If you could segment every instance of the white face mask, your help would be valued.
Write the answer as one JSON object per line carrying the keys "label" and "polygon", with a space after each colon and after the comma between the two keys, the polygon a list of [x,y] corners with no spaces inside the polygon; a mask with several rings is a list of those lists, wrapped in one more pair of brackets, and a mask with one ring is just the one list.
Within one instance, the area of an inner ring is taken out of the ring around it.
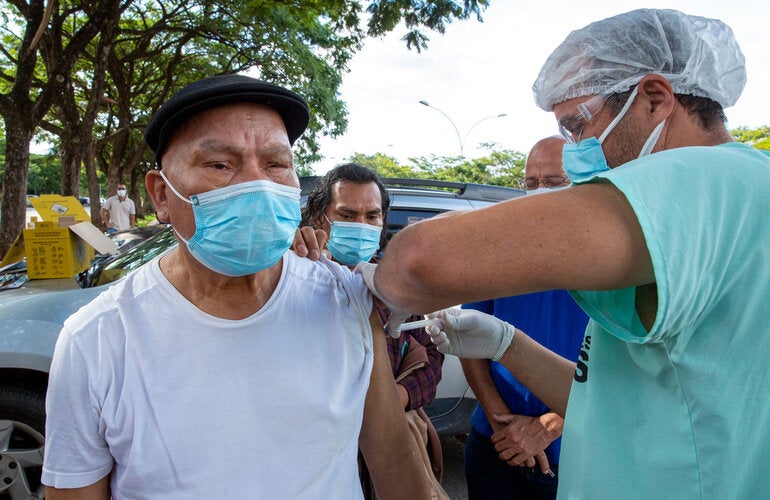
{"label": "white face mask", "polygon": [[561,186],[549,188],[545,187],[541,187],[534,189],[525,191],[527,196],[536,195],[562,190],[571,187],[568,185],[564,186]]}
{"label": "white face mask", "polygon": [[126,190],[124,189],[118,189],[117,192],[118,196],[123,197],[126,195]]}

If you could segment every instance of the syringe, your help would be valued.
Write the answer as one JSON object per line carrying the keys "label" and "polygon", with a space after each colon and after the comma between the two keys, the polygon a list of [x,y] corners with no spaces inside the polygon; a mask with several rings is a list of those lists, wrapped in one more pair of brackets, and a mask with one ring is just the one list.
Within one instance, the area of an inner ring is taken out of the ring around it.
{"label": "syringe", "polygon": [[412,330],[416,329],[423,328],[435,321],[432,319],[424,319],[418,321],[403,323],[401,326],[400,331]]}

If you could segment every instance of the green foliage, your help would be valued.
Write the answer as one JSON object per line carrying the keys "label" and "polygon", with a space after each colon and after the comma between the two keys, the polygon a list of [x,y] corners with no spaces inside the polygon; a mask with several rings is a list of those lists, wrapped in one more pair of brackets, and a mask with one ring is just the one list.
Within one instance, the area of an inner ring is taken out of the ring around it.
{"label": "green foliage", "polygon": [[379,153],[372,155],[356,153],[348,157],[346,161],[357,163],[372,169],[382,177],[393,177],[440,180],[459,182],[477,183],[513,187],[517,187],[520,181],[524,179],[525,154],[514,150],[492,150],[487,156],[474,159],[469,159],[462,157],[433,156],[409,158],[409,165],[400,165],[395,158]]}
{"label": "green foliage", "polygon": [[[423,30],[444,33],[449,22],[475,17],[479,22],[489,0],[304,0],[300,2],[284,0],[198,0],[187,2],[127,0],[111,11],[115,21],[106,21],[84,50],[69,54],[74,62],[68,74],[64,93],[53,106],[43,122],[26,125],[42,127],[44,135],[64,157],[79,139],[72,140],[74,127],[92,127],[95,148],[93,154],[101,174],[99,180],[113,185],[119,179],[140,178],[152,160],[141,135],[150,117],[175,90],[192,81],[212,74],[246,72],[291,88],[307,99],[312,113],[308,130],[295,146],[298,173],[312,173],[311,164],[320,159],[318,139],[322,135],[337,137],[347,129],[347,111],[339,93],[343,73],[366,37],[381,37],[404,22],[406,48],[420,51],[429,41]],[[53,17],[38,46],[31,96],[46,86],[51,70],[66,47],[99,10],[102,3],[88,0],[83,2],[54,4]],[[2,52],[0,56],[0,98],[8,97],[16,76],[21,75],[20,55],[31,26],[30,19],[21,4],[0,4]],[[30,191],[52,188],[53,165],[37,159],[30,169]],[[94,95],[103,95],[95,116],[88,116],[89,99]],[[390,174],[404,174],[405,169],[390,165]],[[26,8],[42,9],[43,2],[30,2]],[[107,54],[107,63],[99,69],[100,54]],[[93,90],[102,77],[106,83],[104,89]]]}
{"label": "green foliage", "polygon": [[29,175],[27,187],[27,193],[32,194],[57,194],[61,192],[61,163],[59,157],[51,155],[38,155],[32,154],[30,156]]}
{"label": "green foliage", "polygon": [[368,35],[373,36],[380,36],[393,30],[399,22],[403,21],[408,31],[401,39],[406,42],[408,48],[420,51],[427,47],[428,37],[419,29],[422,25],[443,35],[447,26],[454,19],[467,20],[474,14],[477,20],[481,21],[481,13],[489,4],[489,0],[464,0],[460,2],[452,0],[417,1],[415,0],[380,0],[370,2],[366,10],[371,16],[368,26]]}
{"label": "green foliage", "polygon": [[399,165],[395,158],[381,153],[377,153],[373,155],[367,155],[360,153],[356,153],[345,159],[348,162],[357,163],[370,169],[377,173],[381,177],[419,178],[427,178],[423,173],[410,166]]}
{"label": "green foliage", "polygon": [[311,176],[316,175],[312,167],[304,164],[296,163],[295,166],[295,171],[298,177],[307,176]]}
{"label": "green foliage", "polygon": [[731,134],[736,141],[748,144],[758,149],[770,150],[770,126],[763,126],[754,129],[750,129],[745,127],[741,127],[730,130]]}

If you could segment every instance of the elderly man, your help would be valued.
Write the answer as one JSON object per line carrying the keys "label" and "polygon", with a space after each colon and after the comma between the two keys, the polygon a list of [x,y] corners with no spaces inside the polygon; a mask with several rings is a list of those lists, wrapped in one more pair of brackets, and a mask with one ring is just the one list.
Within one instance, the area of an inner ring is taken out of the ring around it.
{"label": "elderly man", "polygon": [[305,101],[286,89],[244,76],[228,75],[204,79],[180,90],[156,113],[146,130],[146,138],[161,169],[147,173],[145,181],[159,217],[172,223],[180,243],[175,250],[157,258],[77,312],[65,324],[56,347],[47,400],[47,434],[43,478],[48,498],[209,498],[244,496],[251,498],[362,498],[357,467],[358,443],[372,469],[378,495],[387,498],[426,498],[428,478],[419,468],[417,449],[411,442],[388,362],[384,333],[365,285],[343,266],[301,259],[288,251],[300,219],[298,180],[294,171],[291,147],[310,119]]}
{"label": "elderly man", "polygon": [[559,496],[579,498],[765,498],[770,496],[770,475],[765,471],[770,440],[770,371],[765,368],[770,354],[770,267],[770,234],[764,214],[770,213],[770,157],[748,146],[732,142],[721,110],[737,101],[745,82],[744,58],[730,28],[721,22],[670,10],[638,10],[599,21],[571,33],[547,60],[533,88],[538,105],[554,113],[569,144],[564,149],[564,166],[574,186],[550,195],[527,197],[454,217],[426,221],[401,231],[392,241],[378,268],[360,266],[369,284],[394,306],[422,314],[461,302],[556,288],[568,288],[591,318],[576,365],[547,350],[509,324],[473,310],[454,315],[440,311],[435,340],[443,351],[466,357],[498,359],[551,409],[566,417],[560,468]]}

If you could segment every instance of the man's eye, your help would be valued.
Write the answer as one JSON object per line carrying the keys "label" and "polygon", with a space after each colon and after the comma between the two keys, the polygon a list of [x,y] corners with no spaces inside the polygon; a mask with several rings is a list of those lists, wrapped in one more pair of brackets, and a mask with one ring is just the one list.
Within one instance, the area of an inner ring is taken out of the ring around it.
{"label": "man's eye", "polygon": [[266,172],[270,177],[277,180],[281,180],[291,175],[293,171],[293,167],[286,164],[281,164],[276,163],[268,165]]}
{"label": "man's eye", "polygon": [[213,161],[209,162],[206,162],[204,166],[218,170],[224,170],[228,168],[228,164],[226,162]]}

